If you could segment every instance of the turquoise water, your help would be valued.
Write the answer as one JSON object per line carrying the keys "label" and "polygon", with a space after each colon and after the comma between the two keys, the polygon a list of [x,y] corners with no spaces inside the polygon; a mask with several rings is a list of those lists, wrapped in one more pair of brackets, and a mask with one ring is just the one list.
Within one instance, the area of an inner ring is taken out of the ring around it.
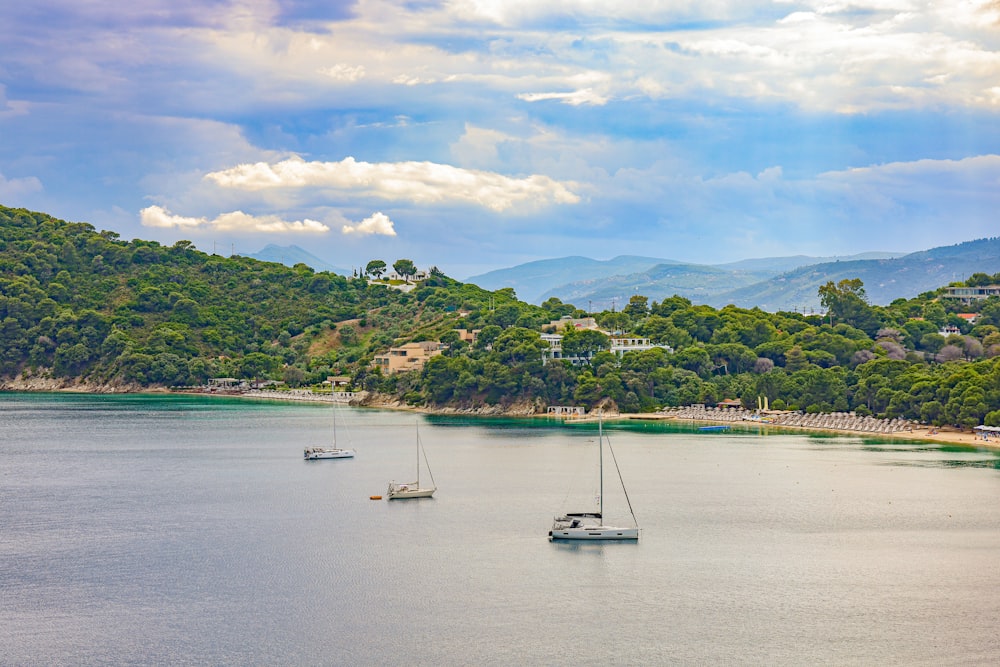
{"label": "turquoise water", "polygon": [[[993,625],[1000,616],[1000,475],[996,452],[928,444],[742,431],[699,433],[693,428],[650,424],[606,425],[643,533],[639,544],[565,545],[545,539],[553,515],[594,502],[595,425],[567,427],[545,420],[484,420],[343,409],[338,420],[340,443],[357,449],[355,459],[305,463],[302,448],[330,441],[331,406],[177,396],[97,396],[0,394],[0,583],[0,663],[16,665],[142,664],[439,665],[775,664],[886,665],[995,664],[1000,658]],[[439,491],[431,501],[370,501],[392,480],[413,476],[416,420]],[[628,516],[620,490],[604,489],[608,518]]]}

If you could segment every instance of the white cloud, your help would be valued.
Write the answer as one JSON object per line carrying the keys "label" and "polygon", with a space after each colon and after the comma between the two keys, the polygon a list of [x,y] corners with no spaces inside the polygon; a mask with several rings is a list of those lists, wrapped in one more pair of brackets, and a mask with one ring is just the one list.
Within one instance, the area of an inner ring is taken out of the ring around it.
{"label": "white cloud", "polygon": [[1000,177],[1000,155],[981,155],[958,160],[944,159],[924,159],[907,162],[896,162],[857,168],[822,174],[820,178],[830,178],[844,180],[869,180],[877,178],[925,177],[930,176],[938,177],[946,175],[962,175],[968,178],[985,178],[992,184],[998,184],[997,177]]}
{"label": "white cloud", "polygon": [[164,228],[197,229],[201,228],[225,231],[257,233],[292,233],[321,234],[329,231],[329,226],[317,221],[308,219],[300,221],[286,221],[277,216],[255,216],[239,211],[235,211],[221,214],[213,219],[202,217],[186,217],[173,214],[159,206],[155,205],[143,209],[140,213],[141,224],[148,227]]}
{"label": "white cloud", "polygon": [[25,194],[41,191],[43,188],[40,180],[33,176],[18,178],[8,179],[0,172],[0,198],[6,199],[11,198],[15,198]]}
{"label": "white cloud", "polygon": [[557,100],[572,106],[589,105],[595,105],[600,106],[605,105],[608,101],[607,97],[597,94],[591,89],[584,89],[566,93],[550,92],[552,93],[529,93],[519,94],[517,98],[530,102],[535,102],[549,100]]}
{"label": "white cloud", "polygon": [[542,175],[513,178],[491,172],[463,169],[448,165],[425,162],[368,163],[349,157],[339,162],[308,162],[296,157],[273,164],[264,163],[242,164],[227,170],[209,173],[204,177],[222,187],[254,191],[276,188],[326,188],[392,200],[402,200],[420,204],[460,203],[478,205],[500,213],[517,205],[572,204],[579,202],[579,196],[570,190],[571,184],[564,184]]}
{"label": "white cloud", "polygon": [[387,216],[379,211],[355,225],[344,224],[342,228],[342,233],[347,234],[356,234],[362,236],[375,235],[396,236],[393,221]]}
{"label": "white cloud", "polygon": [[320,73],[332,79],[348,82],[355,82],[365,78],[365,68],[362,66],[353,66],[342,63],[340,63],[326,67],[322,67],[318,69]]}

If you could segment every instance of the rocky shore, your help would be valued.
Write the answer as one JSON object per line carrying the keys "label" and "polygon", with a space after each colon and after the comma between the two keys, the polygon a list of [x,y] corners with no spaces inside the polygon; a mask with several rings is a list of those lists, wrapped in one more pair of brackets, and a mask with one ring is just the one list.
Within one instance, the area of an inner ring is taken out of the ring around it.
{"label": "rocky shore", "polygon": [[0,378],[0,392],[65,392],[103,394],[126,393],[153,393],[166,391],[165,389],[144,387],[134,383],[127,383],[118,381],[107,383],[98,383],[78,378],[69,379],[65,378],[54,378],[37,375],[33,376],[12,378]]}

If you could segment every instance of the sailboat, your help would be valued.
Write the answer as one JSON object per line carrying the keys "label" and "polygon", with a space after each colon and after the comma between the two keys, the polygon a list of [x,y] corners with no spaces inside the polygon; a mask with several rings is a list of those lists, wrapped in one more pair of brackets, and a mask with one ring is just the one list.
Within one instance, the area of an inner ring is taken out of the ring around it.
{"label": "sailboat", "polygon": [[[398,483],[391,480],[386,494],[387,500],[400,499],[423,498],[431,497],[437,489],[433,479],[420,438],[418,427],[417,431],[416,444],[417,461],[416,472],[416,482]],[[421,456],[427,468],[427,472],[431,479],[431,485],[428,487],[422,487],[420,483],[420,466]]]}
{"label": "sailboat", "polygon": [[[555,517],[552,528],[548,533],[551,540],[639,540],[639,529],[622,480],[622,487],[635,525],[626,527],[610,526],[604,524],[603,517],[604,502],[603,457],[604,442],[603,429],[603,414],[599,419],[599,437],[598,442],[600,469],[599,507],[597,512],[587,512],[569,513]],[[621,476],[609,439],[608,446],[620,480]]]}
{"label": "sailboat", "polygon": [[333,434],[333,447],[325,447],[315,446],[309,447],[304,450],[304,460],[311,460],[354,458],[355,454],[354,449],[345,449],[337,447],[336,420],[336,416],[337,408],[335,403],[334,405]]}

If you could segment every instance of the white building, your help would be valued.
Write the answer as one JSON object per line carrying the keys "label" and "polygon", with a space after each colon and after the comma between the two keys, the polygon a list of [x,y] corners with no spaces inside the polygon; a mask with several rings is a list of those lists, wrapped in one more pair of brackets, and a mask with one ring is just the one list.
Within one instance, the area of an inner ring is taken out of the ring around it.
{"label": "white building", "polygon": [[[657,348],[663,349],[669,353],[673,353],[673,348],[668,345],[652,344],[648,338],[622,337],[612,336],[610,340],[610,352],[619,357],[623,356],[626,352],[639,352]],[[565,357],[562,350],[561,342],[563,337],[561,334],[543,333],[540,338],[549,344],[549,349],[542,352],[543,365],[550,359],[565,359],[575,365],[589,362],[593,355]]]}

